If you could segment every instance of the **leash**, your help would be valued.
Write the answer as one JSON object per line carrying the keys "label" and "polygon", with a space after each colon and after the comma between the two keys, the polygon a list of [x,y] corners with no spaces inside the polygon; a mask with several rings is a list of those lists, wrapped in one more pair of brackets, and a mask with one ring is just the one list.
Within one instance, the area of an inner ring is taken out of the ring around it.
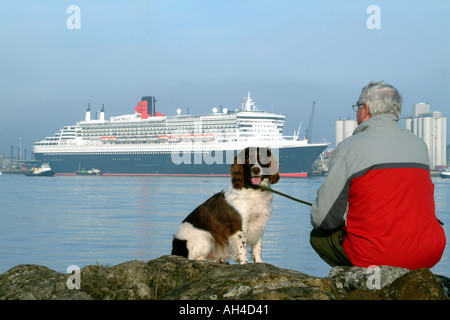
{"label": "leash", "polygon": [[265,186],[260,185],[256,186],[261,189],[269,191],[280,195],[290,199],[307,205],[312,206],[312,203],[307,202],[293,197],[283,193],[270,188]]}
{"label": "leash", "polygon": [[[262,185],[258,185],[257,188],[269,191],[280,195],[290,199],[307,205],[312,206],[312,203],[307,202],[293,197],[283,193]],[[438,219],[437,219],[439,223],[443,226],[445,224]]]}

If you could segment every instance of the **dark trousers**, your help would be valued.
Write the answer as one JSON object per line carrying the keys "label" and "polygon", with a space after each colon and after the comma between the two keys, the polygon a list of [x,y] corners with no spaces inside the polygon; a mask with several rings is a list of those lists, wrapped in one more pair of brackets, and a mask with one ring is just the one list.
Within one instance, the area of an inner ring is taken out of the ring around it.
{"label": "dark trousers", "polygon": [[333,233],[324,233],[317,230],[313,229],[310,235],[310,241],[311,245],[318,255],[328,264],[333,267],[336,266],[354,266],[348,258],[344,250],[343,245],[343,229],[339,230]]}

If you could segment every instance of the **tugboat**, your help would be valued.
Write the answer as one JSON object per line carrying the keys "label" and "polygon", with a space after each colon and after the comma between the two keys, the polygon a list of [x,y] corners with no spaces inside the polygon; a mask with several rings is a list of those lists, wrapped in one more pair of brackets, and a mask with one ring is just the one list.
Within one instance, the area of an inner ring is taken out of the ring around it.
{"label": "tugboat", "polygon": [[101,171],[98,169],[93,168],[89,170],[87,170],[83,169],[75,171],[76,175],[93,175],[97,176],[102,175]]}
{"label": "tugboat", "polygon": [[48,163],[43,163],[39,168],[35,168],[31,173],[24,174],[27,176],[45,176],[50,177],[55,175],[55,172],[53,171]]}
{"label": "tugboat", "polygon": [[450,167],[445,170],[440,172],[440,176],[443,178],[450,178]]}

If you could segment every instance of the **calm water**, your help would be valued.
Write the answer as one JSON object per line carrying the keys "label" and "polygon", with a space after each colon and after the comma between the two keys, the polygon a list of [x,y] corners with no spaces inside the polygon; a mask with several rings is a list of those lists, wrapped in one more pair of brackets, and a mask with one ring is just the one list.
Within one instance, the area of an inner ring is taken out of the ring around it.
{"label": "calm water", "polygon": [[[170,254],[172,237],[181,221],[198,205],[215,193],[229,186],[229,178],[147,177],[118,177],[104,176],[100,177],[78,176],[32,177],[3,174],[0,178],[0,274],[19,264],[35,264],[44,265],[59,272],[66,272],[67,266],[74,265],[81,267],[92,264],[113,265],[134,259],[147,260]],[[282,268],[297,270],[311,275],[325,277],[331,269],[315,253],[309,244],[310,223],[309,216],[309,207],[274,194],[274,211],[267,226],[263,243],[263,261]],[[295,197],[312,202],[324,178],[282,178],[274,188]],[[434,177],[437,215],[445,224],[446,233],[449,238],[450,218],[450,181]],[[447,248],[440,263],[431,270],[437,273],[450,277],[450,254]]]}

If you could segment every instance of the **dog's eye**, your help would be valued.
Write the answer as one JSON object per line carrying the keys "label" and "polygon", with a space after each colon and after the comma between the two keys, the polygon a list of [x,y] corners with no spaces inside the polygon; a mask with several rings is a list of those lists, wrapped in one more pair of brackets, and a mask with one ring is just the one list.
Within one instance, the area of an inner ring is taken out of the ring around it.
{"label": "dog's eye", "polygon": [[264,157],[260,157],[258,160],[261,165],[265,167],[271,166],[270,165],[270,158],[263,156]]}

